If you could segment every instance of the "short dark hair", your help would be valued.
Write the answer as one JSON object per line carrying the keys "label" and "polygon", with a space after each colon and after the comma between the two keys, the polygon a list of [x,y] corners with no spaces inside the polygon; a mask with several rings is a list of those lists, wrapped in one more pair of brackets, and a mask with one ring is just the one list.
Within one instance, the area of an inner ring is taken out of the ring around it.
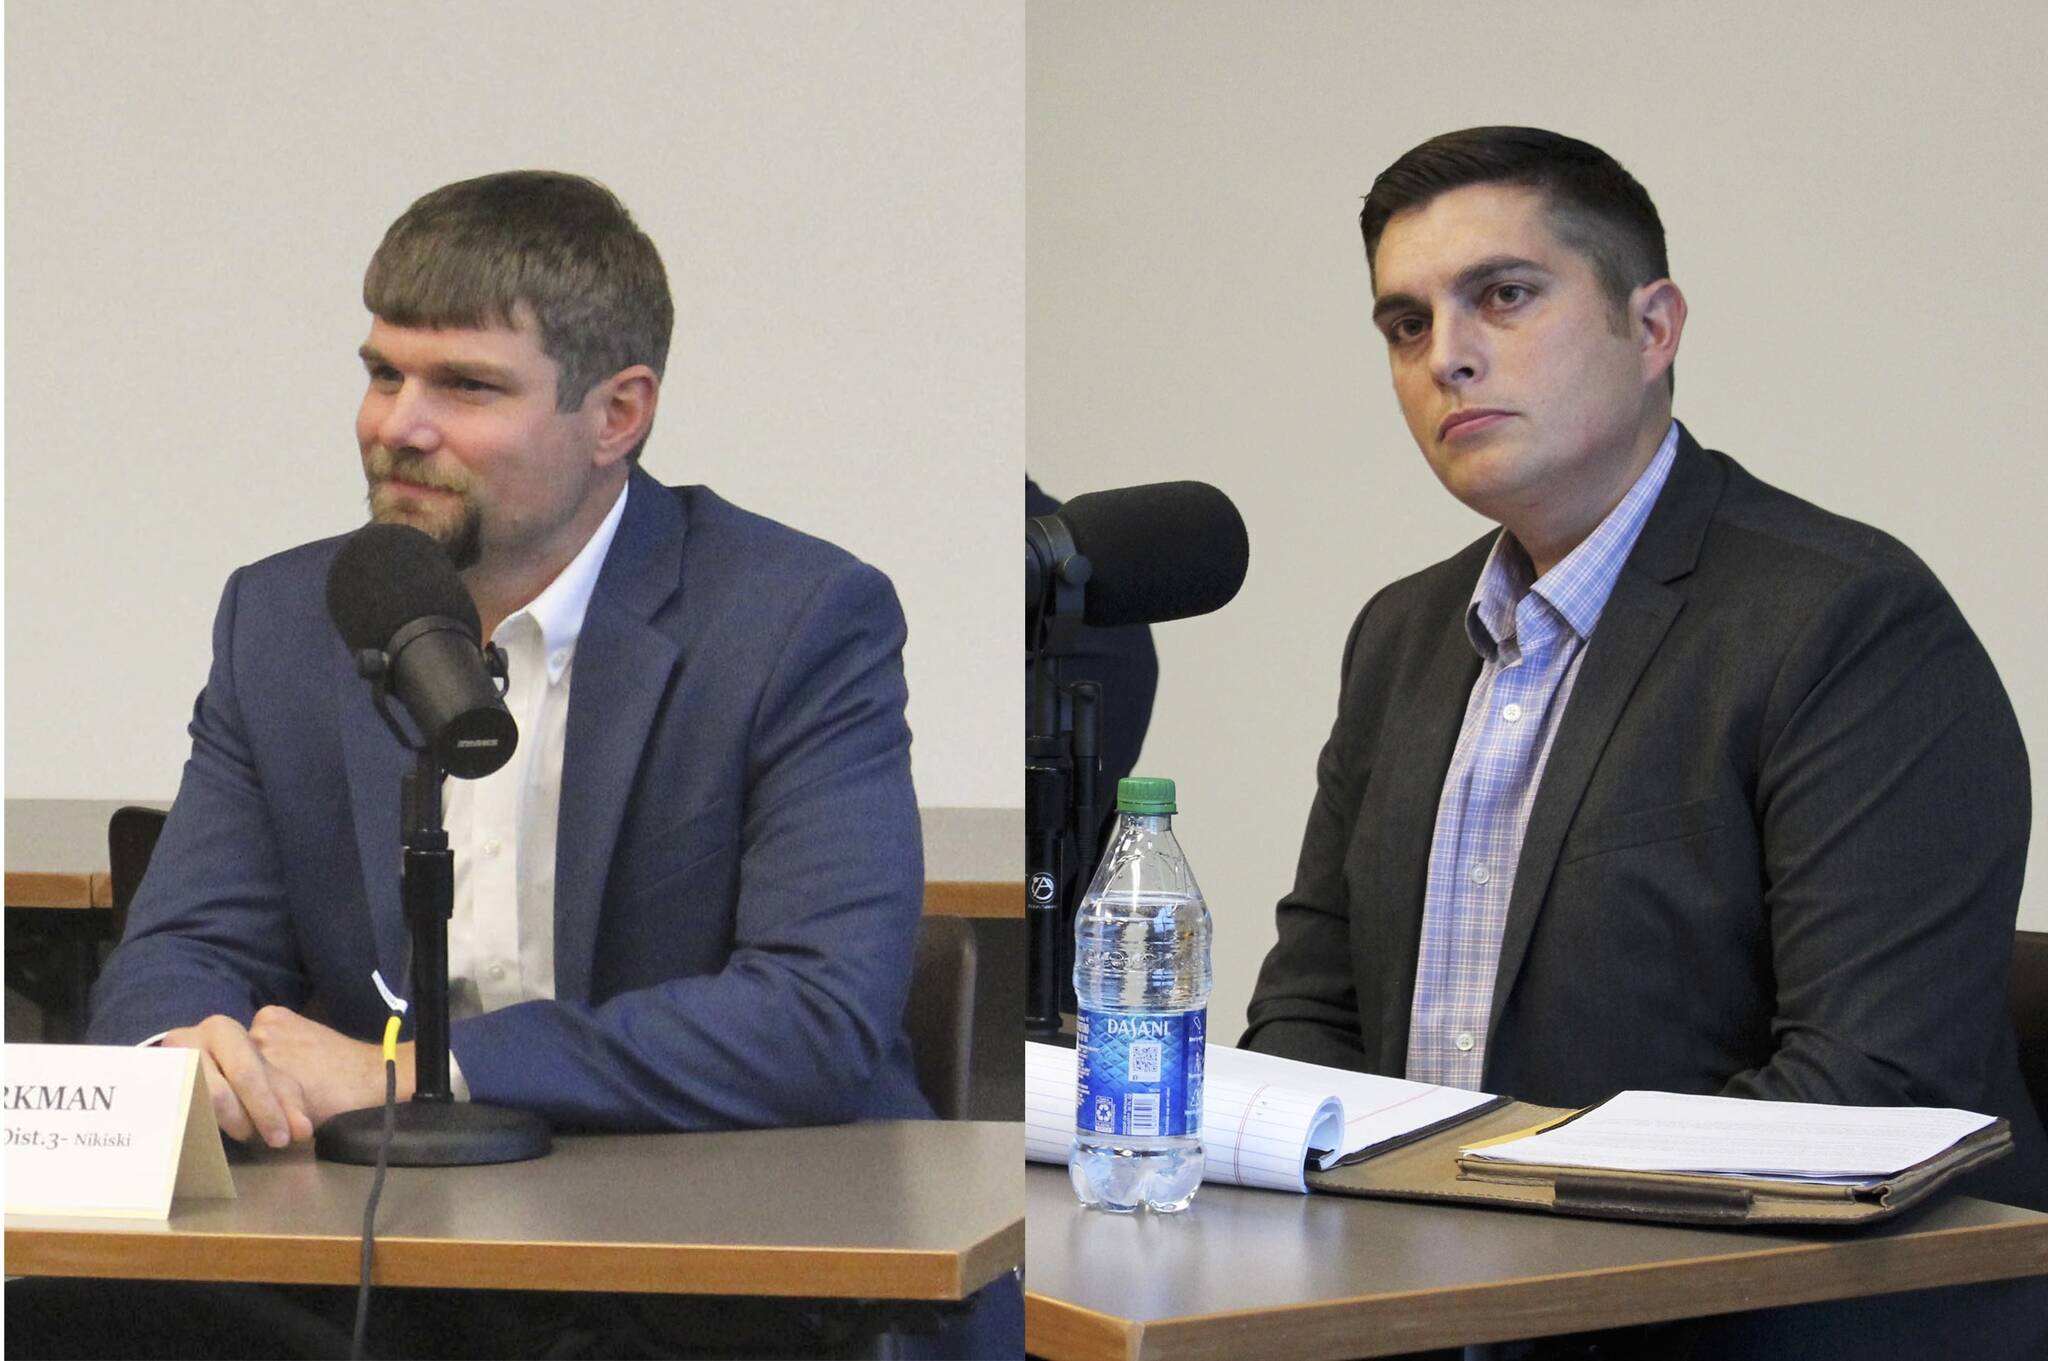
{"label": "short dark hair", "polygon": [[636,363],[662,374],[673,327],[673,304],[658,251],[612,192],[594,180],[559,172],[527,170],[497,173],[450,184],[420,197],[388,228],[366,271],[362,299],[373,315],[393,325],[416,327],[516,326],[522,305],[535,316],[542,351],[558,366],[556,410],[577,411],[595,384]]}
{"label": "short dark hair", "polygon": [[1506,184],[1536,188],[1547,196],[1557,237],[1589,260],[1615,306],[1624,308],[1633,288],[1669,275],[1664,229],[1652,199],[1637,180],[1610,155],[1589,143],[1542,129],[1508,126],[1472,128],[1440,135],[1414,147],[1379,174],[1364,201],[1360,219],[1369,268],[1376,272],[1376,249],[1389,220],[1402,211],[1423,206],[1449,190],[1477,184]]}

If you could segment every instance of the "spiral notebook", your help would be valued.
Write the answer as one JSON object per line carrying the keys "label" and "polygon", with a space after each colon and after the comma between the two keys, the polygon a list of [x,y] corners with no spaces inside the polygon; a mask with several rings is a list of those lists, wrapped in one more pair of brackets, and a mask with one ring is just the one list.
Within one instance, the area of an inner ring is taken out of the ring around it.
{"label": "spiral notebook", "polygon": [[[1305,1168],[1331,1168],[1344,1159],[1390,1148],[1457,1123],[1499,1101],[1486,1094],[1342,1070],[1212,1044],[1205,1049],[1202,1135],[1207,1181],[1305,1193]],[[1026,1042],[1026,1158],[1065,1164],[1075,1129],[1076,1057],[1073,1050],[1042,1043]]]}

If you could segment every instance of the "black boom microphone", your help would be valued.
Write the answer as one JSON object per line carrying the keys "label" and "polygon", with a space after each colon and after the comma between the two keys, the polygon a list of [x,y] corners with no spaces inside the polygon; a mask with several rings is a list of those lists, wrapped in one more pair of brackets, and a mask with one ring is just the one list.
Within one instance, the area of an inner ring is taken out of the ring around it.
{"label": "black boom microphone", "polygon": [[1101,764],[1103,688],[1097,680],[1060,681],[1060,661],[1085,655],[1084,626],[1108,627],[1159,623],[1205,614],[1229,604],[1241,587],[1249,564],[1245,523],[1227,496],[1203,482],[1176,481],[1082,494],[1026,524],[1026,644],[1027,648],[1026,805],[1027,1034],[1047,1039],[1060,1033],[1063,981],[1072,974],[1072,896],[1094,868],[1099,813],[1094,795]]}
{"label": "black boom microphone", "polygon": [[[1027,618],[1045,608],[1049,596],[1081,599],[1081,621],[1093,627],[1165,622],[1216,611],[1233,599],[1243,582],[1249,560],[1245,525],[1230,499],[1214,487],[1195,481],[1175,481],[1088,493],[1073,497],[1050,515],[1027,521]],[[1053,603],[1054,613],[1067,613],[1065,605]]]}
{"label": "black boom microphone", "polygon": [[325,589],[329,614],[346,645],[356,654],[381,652],[387,659],[384,683],[412,718],[423,741],[447,774],[469,780],[497,771],[511,758],[517,742],[517,728],[499,693],[480,645],[480,624],[475,605],[447,553],[427,534],[404,524],[371,523],[351,535],[331,565]]}

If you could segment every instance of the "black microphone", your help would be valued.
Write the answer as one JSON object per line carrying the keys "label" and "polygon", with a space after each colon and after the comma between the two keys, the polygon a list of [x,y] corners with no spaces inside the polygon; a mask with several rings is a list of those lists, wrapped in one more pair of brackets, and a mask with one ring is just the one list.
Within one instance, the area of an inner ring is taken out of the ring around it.
{"label": "black microphone", "polygon": [[388,658],[387,685],[412,718],[422,738],[446,774],[471,780],[495,772],[509,760],[517,743],[517,729],[488,670],[481,647],[480,624],[475,605],[447,553],[427,534],[402,524],[370,523],[350,536],[332,563],[325,588],[328,613],[351,652],[382,651]]}
{"label": "black microphone", "polygon": [[1083,622],[1097,626],[1159,623],[1209,613],[1230,602],[1241,587],[1248,566],[1248,541],[1243,520],[1228,497],[1212,486],[1196,481],[1175,481],[1087,493],[1073,497],[1051,515],[1027,521],[1027,612],[1037,608],[1048,586],[1063,581],[1083,592]]}

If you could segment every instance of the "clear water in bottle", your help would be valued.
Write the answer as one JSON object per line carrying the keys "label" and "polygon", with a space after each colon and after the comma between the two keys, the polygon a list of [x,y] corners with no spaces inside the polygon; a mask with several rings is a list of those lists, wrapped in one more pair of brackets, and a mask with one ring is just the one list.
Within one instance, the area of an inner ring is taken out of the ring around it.
{"label": "clear water in bottle", "polygon": [[1119,783],[1117,831],[1076,916],[1075,986],[1079,1007],[1076,1133],[1069,1175],[1082,1204],[1127,1213],[1143,1206],[1165,1213],[1186,1208],[1204,1171],[1200,1129],[1206,1006],[1211,986],[1211,917],[1170,826],[1176,797],[1170,780],[1128,779]]}

